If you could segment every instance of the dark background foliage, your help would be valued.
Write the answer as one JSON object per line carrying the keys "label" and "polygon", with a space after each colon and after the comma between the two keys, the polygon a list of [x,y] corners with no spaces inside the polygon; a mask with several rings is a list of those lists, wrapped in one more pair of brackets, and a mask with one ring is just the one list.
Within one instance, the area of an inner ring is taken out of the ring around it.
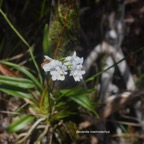
{"label": "dark background foliage", "polygon": [[[117,12],[118,8],[118,3],[124,3],[124,15],[122,20],[124,23],[124,29],[123,40],[121,44],[121,48],[125,56],[129,56],[126,60],[133,76],[136,81],[138,92],[143,90],[144,84],[144,50],[137,52],[136,51],[144,46],[144,0],[79,0],[79,17],[80,23],[79,38],[80,44],[77,50],[79,56],[88,57],[89,53],[99,44],[104,41],[108,41],[106,35],[106,34],[110,28],[108,22],[111,14]],[[43,48],[42,43],[45,24],[50,24],[51,20],[51,0],[24,0],[26,1],[18,0],[1,0],[0,3],[1,8],[5,13],[15,27],[22,35],[26,39],[30,45],[34,45],[34,54],[37,61],[40,67],[43,60]],[[28,66],[33,73],[36,73],[32,64],[27,48],[11,29],[1,14],[0,17],[0,60],[7,59],[13,59],[10,61],[17,63]],[[101,123],[94,124],[88,129],[99,129],[98,126],[106,128],[111,130],[111,136],[104,137],[97,135],[99,142],[108,144],[113,142],[111,139],[116,139],[120,137],[116,135],[116,126],[113,121],[119,121],[119,120],[127,122],[127,123],[132,122],[138,123],[138,120],[134,120],[132,118],[126,119],[121,118],[121,115],[125,114],[129,110],[129,115],[135,117],[137,116],[133,110],[133,104],[135,103],[135,99],[129,103],[121,110],[117,109],[116,113],[111,115],[108,119],[104,119]],[[121,124],[120,128],[125,129],[131,138],[134,134],[135,139],[132,143],[141,143],[144,141],[143,137],[143,130],[140,126],[136,127],[136,126],[125,125]],[[121,91],[125,91],[125,86],[123,86],[122,78],[116,75],[120,75],[118,70],[116,70],[114,79],[115,83],[121,87]],[[0,109],[4,110],[7,106],[8,102],[2,99],[3,94],[0,93],[0,102],[3,105],[0,105]],[[80,140],[81,144],[86,140],[90,139],[96,144],[95,139],[93,135],[89,137],[82,136]],[[1,123],[4,123],[6,115],[2,115]],[[96,73],[93,69],[89,72],[91,75]],[[3,128],[0,128],[0,135],[4,134],[3,133]],[[87,86],[94,87],[94,83],[91,83]],[[89,120],[94,118],[89,115]],[[0,73],[2,73],[2,69],[0,66]],[[13,108],[16,105],[12,104]],[[91,143],[86,141],[85,143]],[[18,58],[15,56],[19,56]],[[100,56],[100,60],[102,59]]]}

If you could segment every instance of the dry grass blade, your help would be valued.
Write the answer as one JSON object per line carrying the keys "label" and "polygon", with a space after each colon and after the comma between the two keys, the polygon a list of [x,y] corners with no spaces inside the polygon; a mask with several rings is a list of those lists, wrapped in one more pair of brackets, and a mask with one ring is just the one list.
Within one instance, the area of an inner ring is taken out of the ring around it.
{"label": "dry grass blade", "polygon": [[0,65],[0,74],[4,75],[9,76],[21,77],[21,75],[15,71],[10,69],[10,68],[1,64]]}

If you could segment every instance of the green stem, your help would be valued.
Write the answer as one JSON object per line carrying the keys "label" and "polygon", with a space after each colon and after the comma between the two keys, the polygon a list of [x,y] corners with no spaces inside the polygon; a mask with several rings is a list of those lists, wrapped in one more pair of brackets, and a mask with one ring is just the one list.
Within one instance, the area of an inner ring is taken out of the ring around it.
{"label": "green stem", "polygon": [[29,49],[30,54],[33,62],[35,66],[38,73],[39,78],[41,83],[42,83],[42,78],[40,74],[40,70],[37,64],[32,51],[32,48],[29,44],[23,37],[16,29],[10,21],[6,15],[2,10],[1,8],[0,11],[0,12],[4,18],[11,28],[20,39]]}
{"label": "green stem", "polygon": [[0,12],[6,21],[12,29],[23,42],[27,47],[31,47],[30,46],[27,42],[22,36],[15,28],[7,17],[6,15],[2,10],[1,8],[0,11]]}

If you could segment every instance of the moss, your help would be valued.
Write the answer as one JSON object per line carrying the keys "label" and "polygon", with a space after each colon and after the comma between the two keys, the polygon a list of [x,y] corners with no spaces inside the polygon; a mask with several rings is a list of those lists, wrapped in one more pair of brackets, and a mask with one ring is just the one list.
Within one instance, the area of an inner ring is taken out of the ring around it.
{"label": "moss", "polygon": [[73,0],[68,1],[60,0],[56,3],[56,4],[54,8],[54,12],[53,16],[49,30],[49,42],[51,50],[53,54],[53,57],[57,58],[65,55],[65,53],[72,51],[74,49],[75,49],[79,46],[79,42],[78,37],[79,39],[79,20],[78,9],[78,5],[77,1]]}

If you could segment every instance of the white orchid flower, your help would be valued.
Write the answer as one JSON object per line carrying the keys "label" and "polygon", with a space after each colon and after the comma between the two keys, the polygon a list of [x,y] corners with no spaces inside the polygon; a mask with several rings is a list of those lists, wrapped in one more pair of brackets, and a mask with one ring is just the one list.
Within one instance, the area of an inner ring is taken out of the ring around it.
{"label": "white orchid flower", "polygon": [[52,76],[52,80],[55,81],[55,80],[59,80],[63,81],[65,79],[65,75],[67,74],[66,70],[67,72],[67,67],[66,66],[62,64],[63,63],[57,60],[53,60],[53,59],[48,63],[43,65],[43,68],[45,72],[50,71],[50,73]]}
{"label": "white orchid flower", "polygon": [[83,58],[78,58],[80,57],[76,56],[76,52],[74,52],[72,56],[69,56],[63,59],[65,60],[63,62],[58,60],[55,60],[47,56],[44,56],[47,62],[48,60],[48,62],[43,64],[42,66],[45,72],[50,72],[51,77],[52,75],[52,80],[55,81],[55,80],[59,80],[63,81],[65,78],[66,73],[67,75],[67,70],[71,71],[70,72],[70,76],[74,76],[73,77],[75,81],[79,81],[83,78],[82,76],[86,73],[84,72],[86,71],[82,70]]}
{"label": "white orchid flower", "polygon": [[64,63],[70,70],[70,76],[74,76],[73,77],[75,81],[80,81],[83,77],[81,76],[85,74],[85,72],[86,71],[82,70],[83,58],[78,58],[80,57],[76,56],[76,52],[73,52],[75,53],[71,56],[66,57],[65,59],[65,63]]}

